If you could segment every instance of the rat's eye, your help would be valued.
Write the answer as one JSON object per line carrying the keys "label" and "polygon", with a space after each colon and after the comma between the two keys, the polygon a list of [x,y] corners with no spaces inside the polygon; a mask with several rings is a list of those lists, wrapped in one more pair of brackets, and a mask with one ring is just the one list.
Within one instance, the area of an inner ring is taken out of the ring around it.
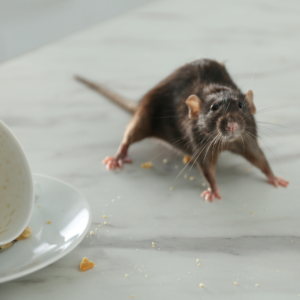
{"label": "rat's eye", "polygon": [[245,107],[244,103],[240,101],[238,103],[239,108],[242,109]]}
{"label": "rat's eye", "polygon": [[216,111],[219,107],[219,105],[215,103],[211,106],[211,110]]}

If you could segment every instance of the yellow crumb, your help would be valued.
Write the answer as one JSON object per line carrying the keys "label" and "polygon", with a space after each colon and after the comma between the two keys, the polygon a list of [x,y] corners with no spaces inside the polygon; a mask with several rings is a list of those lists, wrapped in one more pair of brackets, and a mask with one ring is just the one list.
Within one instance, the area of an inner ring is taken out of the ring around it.
{"label": "yellow crumb", "polygon": [[197,265],[199,268],[200,264],[200,263],[198,263]]}
{"label": "yellow crumb", "polygon": [[259,284],[255,284],[256,287],[260,285]]}
{"label": "yellow crumb", "polygon": [[135,296],[136,295],[131,295],[130,299],[131,298],[134,298]]}
{"label": "yellow crumb", "polygon": [[173,187],[168,188],[172,191],[173,189]]}
{"label": "yellow crumb", "polygon": [[149,275],[145,275],[146,279],[148,276]]}
{"label": "yellow crumb", "polygon": [[27,226],[20,236],[15,240],[20,240],[25,239],[31,236],[31,228],[28,226]]}
{"label": "yellow crumb", "polygon": [[191,157],[187,155],[184,155],[183,159],[183,163],[186,164],[187,164],[191,161]]}
{"label": "yellow crumb", "polygon": [[165,164],[168,163],[168,159],[163,159],[163,163]]}
{"label": "yellow crumb", "polygon": [[152,245],[155,245],[155,242],[152,242]]}
{"label": "yellow crumb", "polygon": [[51,221],[47,221],[47,224],[51,224]]}
{"label": "yellow crumb", "polygon": [[128,277],[128,274],[125,274],[125,277]]}
{"label": "yellow crumb", "polygon": [[250,214],[254,214],[254,212],[250,212]]}
{"label": "yellow crumb", "polygon": [[234,281],[234,285],[237,285],[239,283],[235,282]]}
{"label": "yellow crumb", "polygon": [[40,204],[39,206],[36,207],[40,208]]}
{"label": "yellow crumb", "polygon": [[196,262],[199,262],[199,259],[197,257]]}
{"label": "yellow crumb", "polygon": [[103,215],[103,218],[107,218],[107,216],[105,215]]}
{"label": "yellow crumb", "polygon": [[199,287],[204,288],[205,286],[202,282],[201,284],[200,282]]}
{"label": "yellow crumb", "polygon": [[84,257],[81,262],[80,265],[80,271],[85,271],[90,269],[94,267],[95,265],[95,263],[91,261],[90,261],[85,257]]}
{"label": "yellow crumb", "polygon": [[143,168],[148,169],[153,167],[152,163],[150,162],[144,162],[146,163],[142,163],[141,166]]}
{"label": "yellow crumb", "polygon": [[276,272],[279,272],[279,270],[276,270]]}
{"label": "yellow crumb", "polygon": [[10,242],[4,245],[0,245],[0,250],[3,250],[10,247],[12,244],[12,242]]}
{"label": "yellow crumb", "polygon": [[192,175],[189,179],[189,180],[193,181],[195,179]]}
{"label": "yellow crumb", "polygon": [[90,235],[93,235],[93,231],[90,231]]}

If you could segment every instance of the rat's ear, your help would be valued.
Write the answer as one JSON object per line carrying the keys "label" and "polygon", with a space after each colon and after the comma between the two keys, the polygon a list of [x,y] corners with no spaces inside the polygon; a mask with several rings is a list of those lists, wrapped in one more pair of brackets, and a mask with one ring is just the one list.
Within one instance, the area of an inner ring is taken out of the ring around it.
{"label": "rat's ear", "polygon": [[198,119],[199,114],[201,110],[201,101],[199,97],[195,95],[190,95],[186,101],[186,103],[189,109],[189,118],[192,119]]}
{"label": "rat's ear", "polygon": [[250,90],[245,94],[245,98],[248,103],[250,107],[250,110],[251,114],[255,114],[256,112],[256,108],[253,101],[253,92],[254,91]]}

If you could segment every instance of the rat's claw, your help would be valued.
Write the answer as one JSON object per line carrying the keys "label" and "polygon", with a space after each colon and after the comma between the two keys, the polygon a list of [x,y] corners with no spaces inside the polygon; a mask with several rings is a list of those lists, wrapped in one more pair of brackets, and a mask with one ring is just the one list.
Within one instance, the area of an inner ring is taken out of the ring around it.
{"label": "rat's claw", "polygon": [[222,199],[221,195],[219,194],[219,190],[217,190],[213,192],[212,192],[210,188],[209,188],[201,194],[202,198],[203,196],[206,202],[207,201],[214,202],[215,198],[215,197],[219,199]]}
{"label": "rat's claw", "polygon": [[289,183],[289,182],[280,177],[270,177],[269,179],[268,177],[268,181],[271,185],[272,183],[277,189],[280,186],[287,187]]}
{"label": "rat's claw", "polygon": [[125,163],[132,163],[132,161],[127,157],[121,158],[107,157],[103,160],[103,164],[105,164],[108,171],[109,170],[114,170],[119,169],[117,168],[123,169],[124,162]]}

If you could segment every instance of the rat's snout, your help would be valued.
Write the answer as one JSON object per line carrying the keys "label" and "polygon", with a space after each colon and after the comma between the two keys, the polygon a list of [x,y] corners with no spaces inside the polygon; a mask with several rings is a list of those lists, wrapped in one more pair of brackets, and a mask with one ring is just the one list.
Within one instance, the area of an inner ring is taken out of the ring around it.
{"label": "rat's snout", "polygon": [[236,131],[238,128],[238,124],[235,122],[229,122],[227,125],[227,129],[230,131]]}

